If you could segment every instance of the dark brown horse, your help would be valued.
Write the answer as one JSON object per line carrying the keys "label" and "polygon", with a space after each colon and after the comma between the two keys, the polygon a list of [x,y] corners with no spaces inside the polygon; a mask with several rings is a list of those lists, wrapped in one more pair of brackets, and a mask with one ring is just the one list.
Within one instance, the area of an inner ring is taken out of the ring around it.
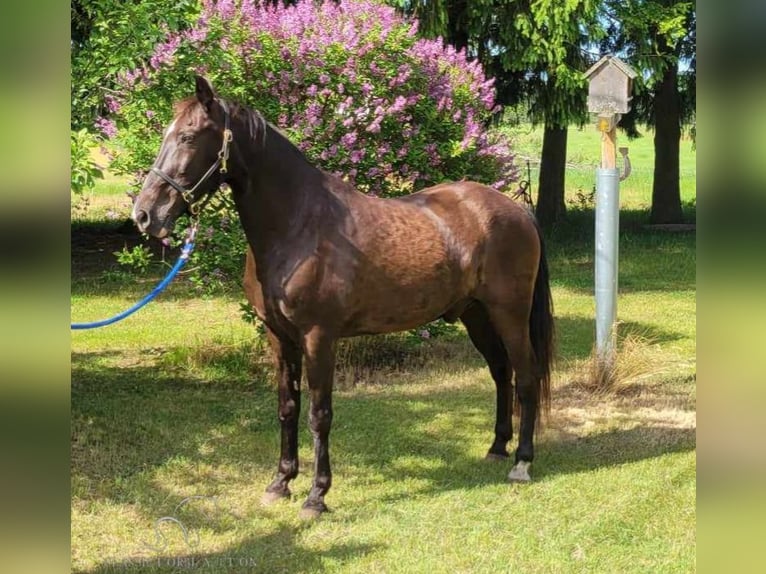
{"label": "dark brown horse", "polygon": [[351,185],[312,166],[298,149],[255,111],[219,99],[206,79],[196,78],[196,97],[178,103],[174,120],[167,129],[156,161],[135,203],[133,216],[140,230],[160,238],[170,233],[178,217],[225,182],[229,184],[249,245],[244,276],[247,297],[266,328],[278,371],[281,454],[275,480],[266,488],[265,503],[290,495],[288,484],[298,474],[298,420],[304,359],[310,402],[309,424],[314,440],[314,482],[301,514],[314,517],[326,509],[324,498],[331,485],[329,434],[333,417],[332,398],[335,347],[338,338],[407,330],[441,317],[448,321],[462,320],[475,347],[486,359],[497,390],[497,418],[488,457],[505,459],[512,434],[513,372],[520,415],[519,444],[508,479],[527,482],[533,454],[533,436],[539,411],[548,405],[553,323],[547,265],[539,230],[529,211],[498,191],[474,182],[445,183],[399,199],[380,199],[359,193]]}

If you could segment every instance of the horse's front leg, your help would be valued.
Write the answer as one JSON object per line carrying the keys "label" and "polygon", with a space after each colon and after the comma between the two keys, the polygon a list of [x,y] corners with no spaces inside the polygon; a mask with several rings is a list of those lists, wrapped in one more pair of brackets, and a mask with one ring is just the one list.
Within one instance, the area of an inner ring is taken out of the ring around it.
{"label": "horse's front leg", "polygon": [[300,517],[305,518],[315,518],[327,510],[324,498],[331,486],[332,478],[329,451],[329,437],[333,415],[332,402],[332,395],[335,355],[335,339],[320,329],[314,329],[304,337],[304,351],[306,359],[306,368],[310,397],[309,424],[314,443],[314,478],[311,491],[301,510]]}
{"label": "horse's front leg", "polygon": [[278,395],[279,399],[278,414],[281,426],[281,453],[276,477],[267,488],[262,500],[265,505],[290,495],[289,482],[297,476],[299,467],[298,456],[298,423],[300,411],[300,394],[302,351],[300,347],[287,339],[279,336],[267,328],[268,339],[274,353],[278,377]]}

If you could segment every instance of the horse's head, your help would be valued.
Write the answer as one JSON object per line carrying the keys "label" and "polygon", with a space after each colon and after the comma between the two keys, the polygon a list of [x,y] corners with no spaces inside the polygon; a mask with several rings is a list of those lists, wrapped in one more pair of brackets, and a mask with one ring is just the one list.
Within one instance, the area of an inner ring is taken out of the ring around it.
{"label": "horse's head", "polygon": [[177,105],[174,119],[165,130],[162,144],[153,166],[146,178],[141,191],[135,200],[132,217],[140,230],[159,238],[166,237],[172,230],[176,220],[184,211],[196,212],[195,202],[214,192],[223,181],[231,136],[228,126],[229,119],[226,104],[217,98],[211,85],[206,79],[198,76],[196,80],[196,96],[183,101]]}

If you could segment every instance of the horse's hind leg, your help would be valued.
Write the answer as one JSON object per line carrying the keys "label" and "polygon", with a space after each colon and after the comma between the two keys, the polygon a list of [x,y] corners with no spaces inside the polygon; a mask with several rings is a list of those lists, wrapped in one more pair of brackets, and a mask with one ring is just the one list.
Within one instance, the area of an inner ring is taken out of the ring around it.
{"label": "horse's hind leg", "polygon": [[281,338],[267,328],[268,339],[274,353],[278,375],[278,394],[279,398],[278,415],[281,426],[281,453],[276,477],[267,488],[262,500],[264,504],[268,504],[276,500],[290,495],[288,483],[298,475],[298,421],[300,410],[300,389],[302,361],[302,352],[301,348],[285,338]]}
{"label": "horse's hind leg", "polygon": [[515,454],[515,464],[509,475],[511,481],[530,481],[529,469],[534,457],[533,438],[538,410],[538,395],[539,377],[536,373],[533,350],[530,336],[529,323],[530,305],[518,303],[514,306],[500,305],[489,305],[488,310],[491,321],[509,354],[515,373],[516,393],[520,408],[519,444]]}
{"label": "horse's hind leg", "polygon": [[309,427],[314,440],[314,477],[312,487],[300,513],[301,518],[315,518],[328,509],[323,499],[332,485],[329,448],[329,437],[333,416],[332,397],[335,356],[335,339],[316,327],[304,336],[304,350],[306,362],[306,372],[310,394]]}
{"label": "horse's hind leg", "polygon": [[460,318],[466,327],[470,338],[474,345],[486,360],[496,387],[496,422],[494,430],[495,434],[494,440],[487,454],[487,459],[504,459],[510,457],[506,447],[512,436],[512,409],[513,403],[512,370],[506,350],[501,339],[494,328],[483,305],[477,301],[468,307]]}

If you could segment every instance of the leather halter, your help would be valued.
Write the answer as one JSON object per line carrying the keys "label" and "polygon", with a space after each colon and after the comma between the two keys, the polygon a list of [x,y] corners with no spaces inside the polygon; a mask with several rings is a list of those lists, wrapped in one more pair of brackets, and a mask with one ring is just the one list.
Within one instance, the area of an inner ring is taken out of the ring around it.
{"label": "leather halter", "polygon": [[222,100],[218,100],[224,112],[224,121],[223,140],[222,147],[218,154],[216,161],[212,165],[191,189],[187,189],[170,176],[156,166],[151,167],[151,171],[162,179],[182,195],[182,197],[187,204],[191,214],[196,215],[199,213],[201,206],[196,204],[206,194],[209,198],[217,188],[212,190],[201,196],[196,196],[200,187],[207,182],[218,168],[221,174],[227,174],[227,162],[229,155],[229,145],[233,139],[233,135],[230,129],[230,118],[227,104]]}

